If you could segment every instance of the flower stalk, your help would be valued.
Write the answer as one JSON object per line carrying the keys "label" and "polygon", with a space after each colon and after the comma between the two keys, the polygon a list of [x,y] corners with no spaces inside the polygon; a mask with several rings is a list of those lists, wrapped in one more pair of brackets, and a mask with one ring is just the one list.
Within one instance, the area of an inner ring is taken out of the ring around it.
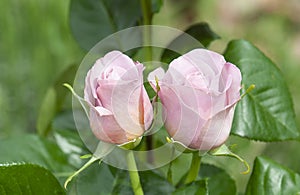
{"label": "flower stalk", "polygon": [[197,179],[198,174],[200,170],[201,161],[201,157],[198,152],[194,152],[192,153],[193,157],[192,155],[192,160],[190,168],[187,176],[185,182],[185,184],[187,184],[191,183]]}
{"label": "flower stalk", "polygon": [[64,188],[67,189],[67,186],[70,181],[76,176],[88,167],[95,162],[95,161],[100,160],[100,164],[101,163],[101,159],[97,157],[93,156],[92,156],[89,161],[85,164],[78,170],[68,177],[64,184]]}
{"label": "flower stalk", "polygon": [[151,26],[149,26],[152,22],[152,9],[151,0],[141,0],[141,4],[143,15],[143,25],[148,25],[144,27],[143,38],[144,46],[146,46],[145,49],[145,59],[143,60],[150,62],[148,61],[152,61],[152,50],[150,46],[151,44]]}
{"label": "flower stalk", "polygon": [[[143,35],[144,55],[144,61],[147,62],[151,62],[152,60],[151,35],[151,26],[150,26],[152,23],[152,5],[151,0],[141,0],[141,5],[143,16],[143,25],[145,25],[143,28]],[[145,138],[146,140],[146,146],[148,151],[152,150],[153,146],[153,139],[152,135],[150,135]],[[147,159],[149,163],[153,163],[153,156],[151,151],[147,157]],[[149,71],[153,70],[153,67],[149,66],[150,64],[145,68]]]}
{"label": "flower stalk", "polygon": [[139,175],[138,173],[136,164],[133,152],[129,150],[126,156],[127,164],[129,171],[129,172],[131,183],[132,188],[135,195],[142,195],[144,194],[142,188],[140,181]]}

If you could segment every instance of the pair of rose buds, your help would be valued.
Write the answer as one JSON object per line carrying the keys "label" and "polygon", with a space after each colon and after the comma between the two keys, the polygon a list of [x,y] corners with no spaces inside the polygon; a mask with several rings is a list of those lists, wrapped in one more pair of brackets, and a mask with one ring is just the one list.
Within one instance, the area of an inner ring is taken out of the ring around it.
{"label": "pair of rose buds", "polygon": [[[186,147],[191,149],[202,150],[210,150],[223,144],[228,138],[232,124],[235,106],[240,99],[241,79],[241,72],[236,66],[226,61],[222,55],[205,49],[195,49],[181,56],[170,63],[166,73],[161,67],[148,74],[148,80],[160,99],[162,106],[162,114],[165,128],[173,140],[180,143]],[[143,64],[134,61],[124,54],[118,51],[111,51],[102,58],[98,59],[86,75],[84,94],[84,98],[88,103],[90,108],[89,117],[91,129],[96,137],[105,142],[121,145],[132,141],[144,135],[150,127],[153,121],[153,106],[145,89],[143,83],[143,74],[144,68]]]}

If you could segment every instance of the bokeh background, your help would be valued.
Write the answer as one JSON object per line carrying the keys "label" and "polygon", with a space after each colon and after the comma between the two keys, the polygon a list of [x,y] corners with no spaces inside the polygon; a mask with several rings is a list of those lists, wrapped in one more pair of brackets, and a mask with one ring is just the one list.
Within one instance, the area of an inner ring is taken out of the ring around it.
{"label": "bokeh background", "polygon": [[[54,82],[61,72],[73,64],[79,64],[86,52],[79,47],[72,35],[69,24],[69,0],[54,0],[50,1],[42,0],[0,0],[0,139],[12,136],[36,132],[36,123],[41,104],[47,90]],[[220,40],[213,42],[210,48],[221,53],[225,50],[227,44],[230,40],[243,38],[252,42],[277,64],[286,80],[293,97],[294,105],[298,124],[300,124],[300,76],[300,0],[251,0],[212,0],[208,1],[200,0],[165,0],[161,12],[154,16],[153,24],[165,25],[178,28],[183,30],[191,24],[204,21],[209,23],[210,27],[221,36]],[[251,162],[256,155],[263,154],[300,173],[300,157],[299,153],[300,143],[295,141],[290,141],[275,143],[264,143],[249,141],[236,137],[232,137],[228,144],[237,144],[236,149],[239,154]],[[247,177],[240,175],[235,164],[226,165],[226,159],[219,164],[229,167],[228,172],[238,179],[241,192]]]}

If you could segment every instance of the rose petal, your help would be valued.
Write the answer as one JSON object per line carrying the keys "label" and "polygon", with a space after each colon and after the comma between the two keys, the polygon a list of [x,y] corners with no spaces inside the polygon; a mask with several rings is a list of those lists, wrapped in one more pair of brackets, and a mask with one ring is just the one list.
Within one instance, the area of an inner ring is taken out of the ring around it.
{"label": "rose petal", "polygon": [[156,69],[149,73],[147,79],[151,85],[154,90],[156,90],[156,77],[158,80],[159,81],[163,80],[165,73],[164,69],[160,67]]}
{"label": "rose petal", "polygon": [[187,78],[189,74],[190,75],[196,72],[198,72],[202,74],[203,78],[206,78],[208,82],[209,81],[210,81],[217,75],[221,72],[223,66],[226,62],[223,56],[217,53],[204,49],[195,49],[191,51],[176,59],[171,62],[169,67],[172,68],[183,75],[184,78]]}
{"label": "rose petal", "polygon": [[[166,85],[176,94],[180,101],[180,104],[185,104],[185,106],[197,113],[204,119],[212,118],[210,117],[213,116],[212,110],[213,104],[213,100],[211,95],[202,90],[196,89],[191,87],[176,85]],[[161,89],[164,89],[165,84],[161,84]],[[166,96],[166,94],[164,94],[160,96],[162,98],[161,96]],[[164,92],[163,90],[161,94]]]}
{"label": "rose petal", "polygon": [[143,86],[140,81],[136,81],[126,82],[118,82],[118,83],[113,90],[111,97],[111,101],[112,105],[111,110],[113,112],[116,119],[120,126],[128,133],[133,134],[137,136],[141,136],[145,130],[144,125],[144,118],[142,121],[141,116],[145,114],[141,112],[140,108],[141,104],[140,100],[141,101],[140,97],[141,89]]}
{"label": "rose petal", "polygon": [[144,119],[144,126],[145,130],[148,130],[150,127],[152,123],[153,119],[153,108],[147,93],[144,87],[142,89],[143,92],[142,93],[143,99],[142,97],[143,101],[142,100],[143,104],[142,107],[143,105]]}
{"label": "rose petal", "polygon": [[103,107],[97,106],[99,107],[96,107],[94,108],[100,116],[107,116],[112,115],[112,112],[108,110]]}
{"label": "rose petal", "polygon": [[227,100],[227,106],[230,106],[234,104],[238,101],[240,100],[240,96],[241,82],[242,78],[240,70],[234,65],[230,63],[226,63],[222,71],[223,78],[226,75],[229,75],[231,79],[230,87],[226,90]]}
{"label": "rose petal", "polygon": [[240,96],[239,91],[240,91],[241,75],[239,69],[232,64],[226,62],[223,56],[217,53],[204,49],[195,49],[172,61],[160,85],[161,90],[158,94],[164,106],[164,115],[166,115],[166,121],[165,125],[168,132],[175,141],[179,141],[185,145],[195,149],[204,150],[209,150],[222,144],[228,138],[232,123],[235,103],[239,100]]}
{"label": "rose petal", "polygon": [[[124,54],[119,51],[112,51],[107,54],[102,58],[100,59],[103,65],[104,63],[106,72],[103,73],[107,74],[112,70],[117,72],[117,75],[118,73],[121,79],[121,76],[123,80],[131,80],[139,78],[139,73],[136,66],[137,66],[131,58]],[[129,74],[128,75],[128,70],[131,73]],[[116,68],[118,67],[119,69]],[[117,71],[119,70],[120,72]]]}
{"label": "rose petal", "polygon": [[96,88],[97,96],[101,101],[102,105],[102,106],[111,111],[113,110],[112,107],[112,97],[111,99],[115,86],[118,82],[114,80],[99,80],[98,83],[98,87]]}
{"label": "rose petal", "polygon": [[234,112],[233,106],[220,112],[206,122],[205,127],[198,129],[194,139],[190,145],[189,146],[190,148],[202,150],[210,150],[223,144],[227,139],[229,135],[231,129]]}
{"label": "rose petal", "polygon": [[99,109],[91,108],[90,111],[90,125],[93,132],[96,137],[101,140],[106,142],[111,143],[119,144],[127,142],[128,140],[126,133],[122,130],[115,120],[113,116],[114,115],[105,115],[101,116],[101,113],[98,113]]}
{"label": "rose petal", "polygon": [[90,121],[92,130],[99,139],[107,142],[121,144],[125,143],[142,135],[146,129],[150,126],[153,119],[153,115],[152,106],[143,84],[143,75],[144,65],[138,62],[135,62],[127,56],[118,51],[111,51],[102,58],[97,61],[87,74],[85,90],[84,89],[85,98],[90,105]]}
{"label": "rose petal", "polygon": [[97,96],[96,91],[93,89],[96,89],[97,83],[97,79],[101,72],[103,67],[102,66],[102,65],[96,62],[96,63],[88,72],[85,81],[84,98],[85,100],[93,105],[97,106],[101,106],[101,103]]}
{"label": "rose petal", "polygon": [[182,100],[179,93],[171,87],[169,87],[162,85],[158,95],[161,97],[161,101],[163,105],[163,118],[165,118],[165,126],[170,136],[179,141],[187,146],[191,143],[194,136],[196,132],[198,126],[203,126],[205,122],[199,115],[195,110],[185,104]]}

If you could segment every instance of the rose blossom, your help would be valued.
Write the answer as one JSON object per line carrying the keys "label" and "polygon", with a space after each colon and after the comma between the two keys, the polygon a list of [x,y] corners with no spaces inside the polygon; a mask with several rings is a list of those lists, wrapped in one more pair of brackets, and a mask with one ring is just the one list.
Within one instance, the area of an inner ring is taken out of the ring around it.
{"label": "rose blossom", "polygon": [[116,144],[123,144],[133,140],[143,135],[144,131],[148,129],[151,124],[153,117],[152,106],[143,84],[143,71],[144,67],[142,63],[135,62],[127,56],[118,51],[111,51],[102,58],[98,59],[91,69],[88,71],[85,82],[84,98],[88,103],[90,107],[89,117],[91,129],[97,138],[103,141]]}
{"label": "rose blossom", "polygon": [[160,98],[163,106],[163,114],[165,121],[165,127],[169,134],[174,140],[179,142],[192,149],[203,150],[209,150],[223,144],[227,139],[229,135],[232,123],[234,113],[235,105],[240,99],[241,80],[241,74],[239,69],[234,65],[226,61],[222,55],[205,49],[195,49],[176,59],[171,62],[166,73],[161,68],[157,69],[150,73],[148,78],[154,88],[154,76],[158,77],[160,90],[157,92]]}

